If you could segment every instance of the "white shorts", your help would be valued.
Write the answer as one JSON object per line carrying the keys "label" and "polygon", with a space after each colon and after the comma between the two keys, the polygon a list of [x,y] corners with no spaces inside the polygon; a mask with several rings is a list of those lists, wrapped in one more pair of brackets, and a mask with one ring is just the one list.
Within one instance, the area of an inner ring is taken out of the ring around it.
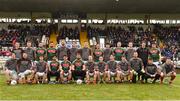
{"label": "white shorts", "polygon": [[20,73],[17,75],[21,78],[23,78],[27,75],[31,74],[33,72],[31,70],[27,70],[25,71]]}
{"label": "white shorts", "polygon": [[37,72],[36,74],[40,77],[44,76],[46,74],[43,72]]}

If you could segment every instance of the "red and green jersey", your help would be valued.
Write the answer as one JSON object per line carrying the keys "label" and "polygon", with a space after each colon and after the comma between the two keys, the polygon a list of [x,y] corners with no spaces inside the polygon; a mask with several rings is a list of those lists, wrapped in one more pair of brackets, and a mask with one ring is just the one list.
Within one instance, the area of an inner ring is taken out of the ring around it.
{"label": "red and green jersey", "polygon": [[52,72],[56,72],[59,68],[59,62],[55,61],[53,61],[50,63],[50,67]]}
{"label": "red and green jersey", "polygon": [[151,48],[149,52],[149,57],[153,59],[153,62],[158,62],[160,58],[160,51],[156,48]]}
{"label": "red and green jersey", "polygon": [[71,62],[69,61],[62,61],[61,64],[62,69],[64,72],[68,72],[70,70]]}
{"label": "red and green jersey", "polygon": [[97,62],[99,61],[99,57],[102,56],[103,56],[103,50],[99,49],[95,49],[93,55],[94,53],[94,61]]}
{"label": "red and green jersey", "polygon": [[115,60],[120,61],[121,61],[121,57],[122,57],[125,51],[124,50],[122,47],[116,47],[114,50]]}
{"label": "red and green jersey", "polygon": [[81,71],[83,68],[84,63],[83,62],[82,60],[78,60],[76,59],[73,63],[73,64],[75,68],[75,70]]}
{"label": "red and green jersey", "polygon": [[37,48],[36,51],[36,60],[40,60],[39,59],[40,56],[44,56],[44,58],[46,54],[46,50],[43,48]]}
{"label": "red and green jersey", "polygon": [[47,51],[47,60],[51,61],[54,56],[56,56],[57,50],[54,48],[48,48]]}

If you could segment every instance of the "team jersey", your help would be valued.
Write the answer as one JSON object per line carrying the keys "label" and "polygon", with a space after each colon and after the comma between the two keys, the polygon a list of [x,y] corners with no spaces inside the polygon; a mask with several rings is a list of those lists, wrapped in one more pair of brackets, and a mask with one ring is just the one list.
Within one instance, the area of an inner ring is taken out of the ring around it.
{"label": "team jersey", "polygon": [[112,52],[111,48],[107,48],[109,49],[105,49],[103,53],[104,53],[104,60],[105,62],[109,61],[110,56],[112,53]]}
{"label": "team jersey", "polygon": [[24,51],[26,54],[27,52],[28,58],[29,59],[33,61],[35,58],[35,52],[33,48],[26,48]]}
{"label": "team jersey", "polygon": [[102,56],[103,56],[103,51],[100,49],[95,49],[93,55],[94,53],[94,61],[97,62],[99,61],[99,57]]}
{"label": "team jersey", "polygon": [[130,62],[130,65],[131,69],[135,70],[137,73],[137,71],[141,71],[142,67],[144,66],[142,60],[139,58],[131,58],[129,64]]}
{"label": "team jersey", "polygon": [[167,74],[171,72],[176,70],[173,69],[175,69],[173,64],[168,64],[164,63],[162,66],[162,72],[166,74]]}
{"label": "team jersey", "polygon": [[38,61],[36,64],[36,72],[46,72],[47,67],[47,63],[44,61]]}
{"label": "team jersey", "polygon": [[118,67],[119,66],[121,71],[128,71],[130,66],[129,62],[127,61],[122,61],[118,63]]}
{"label": "team jersey", "polygon": [[135,51],[134,49],[127,49],[127,52],[126,50],[125,55],[128,62],[131,58],[132,58]]}
{"label": "team jersey", "polygon": [[81,60],[76,59],[73,63],[75,70],[80,71],[83,69],[83,65],[84,65],[83,61]]}
{"label": "team jersey", "polygon": [[147,74],[154,75],[157,71],[157,66],[154,64],[147,64],[146,68],[146,72]]}
{"label": "team jersey", "polygon": [[160,54],[159,56],[160,52],[157,48],[151,48],[149,52],[149,57],[153,59],[153,62],[158,62],[160,58]]}
{"label": "team jersey", "polygon": [[81,49],[81,52],[82,60],[87,61],[88,61],[88,56],[91,55],[91,49],[87,48],[85,48],[85,47]]}
{"label": "team jersey", "polygon": [[8,70],[16,70],[17,63],[17,59],[10,59],[6,61],[5,66]]}
{"label": "team jersey", "polygon": [[52,61],[50,64],[50,68],[52,72],[57,72],[57,71],[59,68],[59,62],[55,61]]}
{"label": "team jersey", "polygon": [[26,59],[22,58],[24,59],[19,59],[17,63],[18,71],[19,72],[23,72],[27,70],[30,70],[32,66],[31,63],[32,62],[28,59]]}
{"label": "team jersey", "polygon": [[66,73],[70,70],[71,62],[67,60],[68,61],[62,61],[61,64],[62,70]]}
{"label": "team jersey", "polygon": [[117,66],[117,62],[115,61],[111,61],[111,60],[107,62],[108,70],[112,72],[116,72]]}
{"label": "team jersey", "polygon": [[138,55],[138,57],[142,59],[144,61],[142,62],[146,64],[148,60],[149,50],[148,48],[141,48],[143,47],[137,49]]}
{"label": "team jersey", "polygon": [[22,57],[23,50],[20,48],[16,49],[13,49],[12,52],[15,53],[17,59],[21,59]]}
{"label": "team jersey", "polygon": [[122,47],[116,47],[114,50],[115,60],[117,61],[121,61],[121,58],[125,51],[124,50]]}
{"label": "team jersey", "polygon": [[37,48],[36,51],[36,60],[38,61],[40,56],[44,56],[44,58],[46,54],[46,50],[43,48]]}
{"label": "team jersey", "polygon": [[101,73],[105,72],[106,67],[106,63],[104,62],[98,62],[97,64],[99,72],[103,72]]}
{"label": "team jersey", "polygon": [[87,62],[85,65],[87,70],[91,72],[91,73],[94,72],[95,67],[95,63],[93,62]]}
{"label": "team jersey", "polygon": [[77,52],[78,54],[78,49],[76,48],[71,48],[70,51],[70,61],[73,62],[76,58]]}
{"label": "team jersey", "polygon": [[63,60],[63,56],[65,55],[69,56],[69,49],[66,47],[60,47],[60,49],[59,47],[57,51],[58,59],[59,60]]}
{"label": "team jersey", "polygon": [[47,51],[47,59],[48,61],[52,61],[52,59],[55,55],[56,57],[57,50],[54,48],[48,48]]}

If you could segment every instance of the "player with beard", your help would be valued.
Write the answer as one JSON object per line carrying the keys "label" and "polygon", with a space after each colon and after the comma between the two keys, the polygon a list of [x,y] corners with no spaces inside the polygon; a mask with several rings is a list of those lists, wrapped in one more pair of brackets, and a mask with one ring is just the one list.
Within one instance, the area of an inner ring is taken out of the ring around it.
{"label": "player with beard", "polygon": [[138,55],[138,57],[142,59],[144,66],[145,68],[148,60],[149,50],[146,46],[146,43],[143,41],[141,45],[142,46],[137,49]]}
{"label": "player with beard", "polygon": [[36,73],[35,76],[37,83],[41,83],[39,82],[43,83],[46,83],[48,68],[48,66],[46,61],[44,61],[44,57],[42,56],[40,56],[39,59],[40,60],[36,62],[35,69]]}
{"label": "player with beard", "polygon": [[133,42],[129,42],[128,45],[128,47],[125,53],[125,55],[128,62],[133,56],[133,54],[135,51],[133,48]]}
{"label": "player with beard", "polygon": [[88,42],[86,40],[84,43],[84,46],[80,51],[82,58],[83,61],[86,62],[88,61],[88,56],[92,54],[92,52],[90,48],[88,48]]}
{"label": "player with beard", "polygon": [[149,58],[152,58],[153,60],[153,64],[154,64],[158,67],[160,66],[158,66],[161,61],[160,58],[160,51],[157,47],[155,43],[152,43],[152,45],[149,51]]}
{"label": "player with beard", "polygon": [[[43,46],[43,43],[39,43],[39,46],[36,50],[36,61],[38,61],[40,56],[44,56],[42,57],[46,58],[46,50]],[[44,60],[45,60],[45,59],[44,58]]]}
{"label": "player with beard", "polygon": [[97,72],[98,74],[96,67],[95,69],[95,64],[93,60],[93,57],[91,56],[89,56],[88,62],[85,64],[86,68],[86,81],[87,79],[86,83],[89,84],[90,84],[91,80],[90,78],[93,77],[93,83],[96,84],[97,76]]}
{"label": "player with beard", "polygon": [[47,59],[49,62],[52,61],[52,58],[57,55],[57,51],[55,47],[53,42],[50,42],[49,48],[47,48]]}
{"label": "player with beard", "polygon": [[77,47],[76,42],[72,42],[72,47],[69,52],[70,52],[70,61],[73,62],[76,58],[78,51]]}
{"label": "player with beard", "polygon": [[145,71],[144,70],[144,66],[142,60],[143,59],[138,58],[138,53],[136,52],[134,52],[133,55],[132,59],[131,57],[129,64],[130,62],[130,66],[132,71],[131,72],[133,73],[133,77],[132,82],[135,83],[136,83],[136,77],[138,74],[138,79],[139,81],[141,76],[142,77],[141,81],[143,84],[143,79],[144,75],[143,77]]}
{"label": "player with beard", "polygon": [[75,81],[79,79],[84,80],[86,74],[85,70],[86,70],[84,63],[81,58],[80,54],[77,54],[76,58],[77,59],[73,61],[72,66],[72,74],[73,78]]}
{"label": "player with beard", "polygon": [[58,83],[60,79],[60,65],[58,61],[57,60],[56,56],[54,56],[51,62],[50,63],[50,64],[47,76],[48,80],[48,83],[51,83],[51,77],[54,76],[56,77],[55,83]]}
{"label": "player with beard", "polygon": [[17,64],[17,60],[15,56],[16,56],[14,52],[13,54],[12,52],[11,57],[10,59],[6,61],[5,66],[5,73],[7,81],[7,84],[10,84],[11,80],[17,80],[17,73],[16,68]]}
{"label": "player with beard", "polygon": [[[132,76],[134,75],[132,75],[129,62],[127,61],[125,56],[120,57],[122,58],[120,62],[118,64],[119,69],[120,73],[120,78],[119,78],[121,81],[121,83],[122,81],[123,83],[125,76],[128,81],[129,79],[131,83],[132,81]],[[128,78],[129,76],[130,78],[131,79]]]}
{"label": "player with beard", "polygon": [[19,78],[19,83],[23,83],[21,84],[28,83],[32,83],[32,81],[34,77],[34,70],[33,70],[31,62],[28,58],[27,54],[25,53],[23,53],[23,57],[22,58],[18,60],[17,65],[17,71]]}
{"label": "player with beard", "polygon": [[66,46],[65,40],[64,40],[60,43],[62,44],[61,47],[60,46],[57,50],[58,61],[59,59],[60,63],[63,61],[63,57],[64,55],[68,56],[69,54],[69,50]]}
{"label": "player with beard", "polygon": [[[108,73],[108,78],[109,82],[115,82],[115,77],[117,77],[117,82],[119,82],[120,81],[119,77],[120,79],[120,71],[118,70],[118,66],[116,61],[115,60],[113,55],[110,55],[110,59],[107,63]],[[113,76],[113,80],[112,78]]]}
{"label": "player with beard", "polygon": [[31,41],[28,41],[27,44],[27,48],[24,49],[24,52],[27,53],[28,57],[29,60],[34,61],[35,59],[35,51],[32,47],[32,45]]}
{"label": "player with beard", "polygon": [[67,83],[71,80],[72,76],[71,69],[71,63],[72,62],[68,61],[68,56],[64,55],[63,57],[63,61],[61,63],[60,67],[61,73],[61,77],[62,83],[66,83],[67,81]]}
{"label": "player with beard", "polygon": [[14,47],[12,51],[12,53],[15,53],[17,59],[21,59],[22,57],[23,50],[20,48],[20,43],[18,42],[16,42]]}
{"label": "player with beard", "polygon": [[118,41],[117,46],[114,50],[113,52],[115,57],[115,59],[118,63],[119,62],[121,61],[121,57],[124,55],[125,51],[121,46],[121,42],[119,42]]}
{"label": "player with beard", "polygon": [[172,63],[170,58],[167,58],[166,61],[162,66],[161,79],[161,84],[162,84],[165,77],[170,77],[169,85],[170,83],[171,85],[173,81],[176,77],[176,74],[174,64]]}
{"label": "player with beard", "polygon": [[104,50],[100,49],[100,45],[98,44],[97,43],[95,49],[93,53],[94,61],[97,62],[99,61],[99,57],[102,56],[103,56],[103,51]]}
{"label": "player with beard", "polygon": [[107,42],[106,47],[103,53],[104,53],[104,60],[105,62],[109,61],[109,58],[112,53],[112,49],[110,48],[110,44],[108,43]]}
{"label": "player with beard", "polygon": [[153,78],[154,79],[152,83],[155,83],[157,79],[158,80],[160,77],[160,73],[159,73],[156,65],[152,63],[154,62],[153,61],[150,57],[148,60],[148,63],[145,69],[145,73],[144,77],[146,84],[148,79],[149,78]]}

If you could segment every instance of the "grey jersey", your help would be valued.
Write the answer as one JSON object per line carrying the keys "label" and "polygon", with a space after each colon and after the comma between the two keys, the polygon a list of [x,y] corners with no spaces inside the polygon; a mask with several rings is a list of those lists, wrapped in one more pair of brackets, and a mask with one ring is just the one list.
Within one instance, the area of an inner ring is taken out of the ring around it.
{"label": "grey jersey", "polygon": [[118,65],[120,68],[120,70],[124,71],[128,71],[129,69],[130,64],[129,63],[128,61],[122,61],[118,63]]}
{"label": "grey jersey", "polygon": [[78,49],[76,48],[71,48],[70,51],[70,61],[73,62],[76,58],[77,52],[78,54]]}
{"label": "grey jersey", "polygon": [[137,72],[138,71],[140,71],[144,65],[143,64],[142,60],[139,58],[131,58],[130,61],[130,67]]}
{"label": "grey jersey", "polygon": [[81,51],[82,60],[87,61],[88,61],[88,56],[91,55],[91,50],[88,48],[82,48]]}
{"label": "grey jersey", "polygon": [[97,65],[100,73],[101,72],[105,72],[106,67],[106,63],[104,62],[98,62]]}
{"label": "grey jersey", "polygon": [[147,64],[146,68],[146,72],[151,75],[154,75],[157,71],[157,66],[154,64]]}
{"label": "grey jersey", "polygon": [[133,49],[128,49],[125,53],[127,61],[128,61],[133,57],[133,53],[136,51]]}
{"label": "grey jersey", "polygon": [[60,49],[59,47],[57,51],[58,57],[59,60],[63,60],[63,56],[66,55],[68,56],[69,54],[68,55],[69,49],[66,47],[60,47]]}
{"label": "grey jersey", "polygon": [[108,69],[112,72],[116,72],[117,64],[117,62],[115,61],[108,61],[107,63]]}
{"label": "grey jersey", "polygon": [[162,66],[162,72],[166,74],[171,73],[169,72],[175,71],[174,68],[173,64],[168,64],[164,63]]}
{"label": "grey jersey", "polygon": [[13,49],[12,52],[15,53],[17,59],[21,59],[22,57],[23,50],[20,48],[18,49]]}
{"label": "grey jersey", "polygon": [[87,70],[91,71],[89,72],[94,72],[95,67],[95,63],[93,62],[87,62],[85,65]]}
{"label": "grey jersey", "polygon": [[23,72],[27,70],[31,69],[31,61],[28,59],[21,59],[19,60],[18,61],[18,68],[19,72]]}
{"label": "grey jersey", "polygon": [[36,72],[46,72],[46,68],[47,64],[45,61],[40,62],[42,61],[38,61],[36,64]]}
{"label": "grey jersey", "polygon": [[5,66],[8,70],[16,70],[17,63],[17,59],[10,59],[6,61]]}
{"label": "grey jersey", "polygon": [[28,57],[28,59],[33,60],[35,59],[35,51],[31,48],[27,48],[23,51],[26,53],[27,53]]}
{"label": "grey jersey", "polygon": [[112,51],[110,47],[109,49],[105,49],[104,52],[104,60],[105,62],[109,61],[110,56],[112,53]]}

